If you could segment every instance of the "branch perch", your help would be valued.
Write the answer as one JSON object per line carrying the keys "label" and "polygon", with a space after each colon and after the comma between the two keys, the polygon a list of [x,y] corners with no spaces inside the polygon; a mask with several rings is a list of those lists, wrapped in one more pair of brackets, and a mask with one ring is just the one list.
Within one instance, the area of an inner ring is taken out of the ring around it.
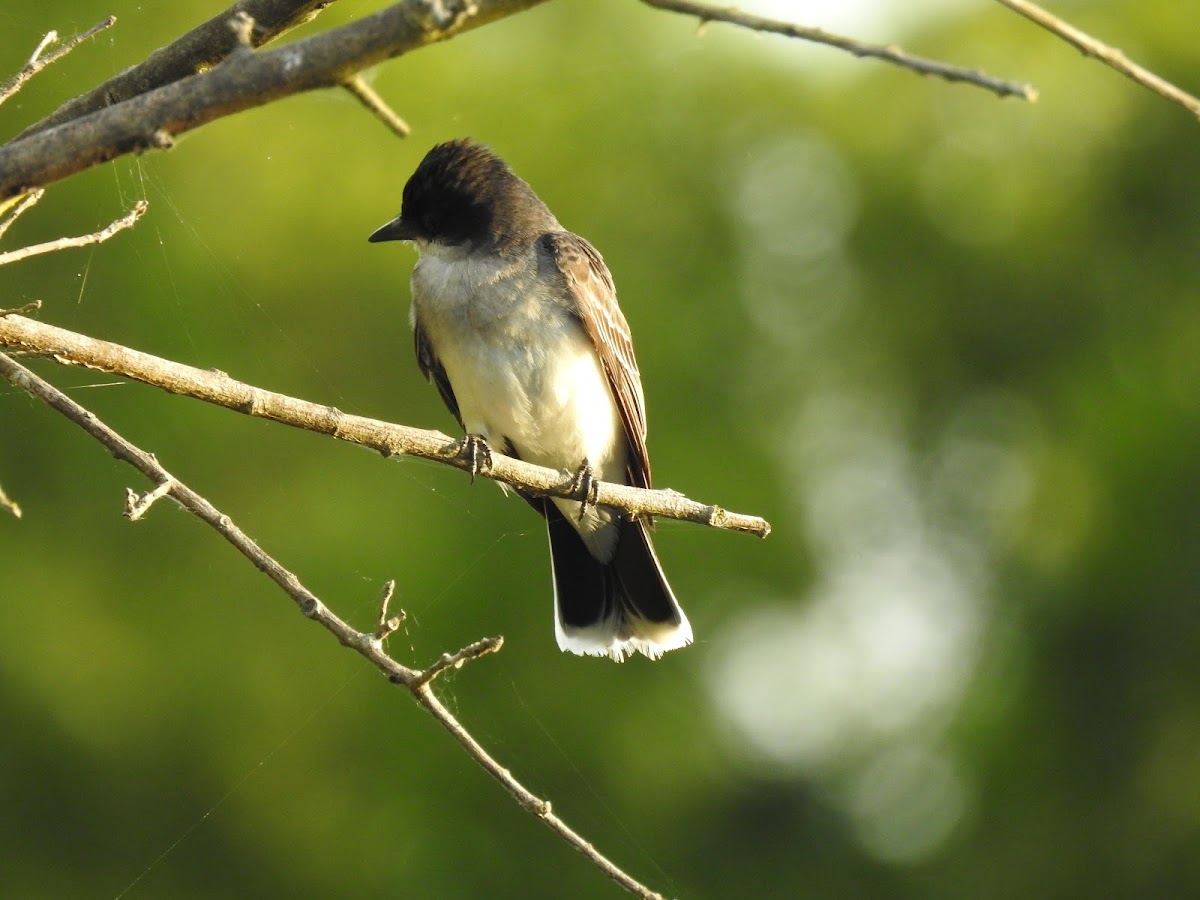
{"label": "branch perch", "polygon": [[733,7],[717,7],[691,0],[642,0],[646,5],[663,10],[696,17],[702,25],[715,20],[763,33],[772,33],[838,48],[861,58],[875,58],[922,74],[935,76],[951,82],[968,83],[991,91],[999,96],[1017,96],[1031,102],[1037,100],[1037,90],[1033,85],[994,78],[983,72],[913,55],[896,46],[870,44],[815,28],[767,18],[742,11]]}
{"label": "branch perch", "polygon": [[[58,362],[129,377],[172,393],[189,396],[246,414],[317,432],[371,448],[385,456],[404,454],[426,458],[470,472],[472,463],[461,442],[439,432],[382,422],[241,383],[220,371],[199,369],[12,314],[0,318],[0,346],[49,354]],[[696,502],[668,489],[651,490],[601,481],[590,496],[598,502],[635,515],[676,519],[767,537],[771,526],[763,519]],[[477,473],[534,494],[584,500],[575,475],[527,463],[492,450],[492,464]]]}
{"label": "branch perch", "polygon": [[302,613],[325,628],[343,645],[365,657],[393,683],[405,686],[417,700],[507,792],[525,809],[544,821],[553,831],[629,892],[648,900],[662,900],[661,896],[626,873],[552,812],[550,803],[529,791],[508,769],[500,765],[445,707],[431,690],[431,681],[448,668],[461,666],[465,661],[499,649],[501,638],[482,639],[454,654],[446,654],[425,670],[410,669],[388,655],[372,633],[359,632],[335,614],[293,574],[268,554],[210,502],[174,477],[150,454],[133,445],[89,411],[4,354],[0,352],[0,375],[17,387],[42,400],[104,445],[116,458],[131,465],[158,486],[150,494],[169,495],[222,536],[296,602]]}

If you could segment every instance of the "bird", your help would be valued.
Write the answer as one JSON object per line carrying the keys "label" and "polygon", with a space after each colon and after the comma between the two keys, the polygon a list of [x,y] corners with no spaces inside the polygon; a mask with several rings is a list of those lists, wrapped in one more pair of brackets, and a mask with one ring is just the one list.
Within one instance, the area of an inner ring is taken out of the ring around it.
{"label": "bird", "polygon": [[[403,187],[400,213],[370,234],[369,242],[410,241],[419,255],[412,271],[410,320],[419,370],[433,383],[469,440],[536,465],[571,471],[593,488],[596,480],[651,487],[644,392],[627,322],[618,305],[613,279],[599,252],[585,239],[565,229],[531,187],[488,147],[468,137],[437,144],[427,153]],[[692,629],[663,572],[645,520],[604,505],[516,492],[545,519],[550,545],[556,640],[561,651],[622,661],[638,652],[652,660],[692,642]]]}

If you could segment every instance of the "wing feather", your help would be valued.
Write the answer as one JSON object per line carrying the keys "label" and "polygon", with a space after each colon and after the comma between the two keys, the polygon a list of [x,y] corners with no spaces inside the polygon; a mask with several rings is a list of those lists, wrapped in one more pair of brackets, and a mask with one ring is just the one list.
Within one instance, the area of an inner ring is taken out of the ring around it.
{"label": "wing feather", "polygon": [[413,331],[417,363],[423,375],[436,386],[445,404],[459,423],[460,427],[464,427],[456,398],[444,368],[437,357],[419,320],[413,317]]}
{"label": "wing feather", "polygon": [[629,327],[619,307],[612,278],[599,252],[583,238],[568,232],[552,232],[542,236],[539,242],[560,273],[579,320],[595,346],[620,413],[631,452],[629,470],[630,482],[636,486],[650,487],[651,474],[646,443],[647,428],[644,396]]}

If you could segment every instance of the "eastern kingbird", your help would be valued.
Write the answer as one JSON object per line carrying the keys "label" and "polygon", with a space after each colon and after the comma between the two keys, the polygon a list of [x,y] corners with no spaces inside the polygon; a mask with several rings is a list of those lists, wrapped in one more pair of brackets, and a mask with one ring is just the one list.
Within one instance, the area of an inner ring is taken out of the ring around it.
{"label": "eastern kingbird", "polygon": [[[369,241],[411,240],[420,255],[412,274],[411,322],[419,366],[468,435],[478,435],[497,450],[535,464],[574,471],[586,465],[598,480],[650,487],[644,396],[627,323],[618,306],[613,281],[599,253],[584,239],[564,229],[534,191],[488,148],[467,138],[434,146],[404,186],[401,214],[371,234]],[[653,658],[692,642],[691,626],[668,585],[643,520],[627,518],[613,508],[521,494],[546,520],[550,540],[557,640],[561,650],[621,660],[636,651]]]}

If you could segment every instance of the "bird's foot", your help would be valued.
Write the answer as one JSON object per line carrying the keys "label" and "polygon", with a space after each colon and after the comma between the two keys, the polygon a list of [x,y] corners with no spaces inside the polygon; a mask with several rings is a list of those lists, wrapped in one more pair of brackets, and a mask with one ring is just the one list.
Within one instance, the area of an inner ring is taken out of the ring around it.
{"label": "bird's foot", "polygon": [[458,455],[469,463],[472,484],[474,483],[476,475],[490,470],[492,466],[492,458],[491,449],[486,440],[481,434],[471,433],[464,436],[459,442]]}
{"label": "bird's foot", "polygon": [[598,503],[599,483],[588,460],[584,457],[577,470],[571,485],[571,493],[580,495],[580,503],[579,520],[583,520],[589,508],[594,508]]}

